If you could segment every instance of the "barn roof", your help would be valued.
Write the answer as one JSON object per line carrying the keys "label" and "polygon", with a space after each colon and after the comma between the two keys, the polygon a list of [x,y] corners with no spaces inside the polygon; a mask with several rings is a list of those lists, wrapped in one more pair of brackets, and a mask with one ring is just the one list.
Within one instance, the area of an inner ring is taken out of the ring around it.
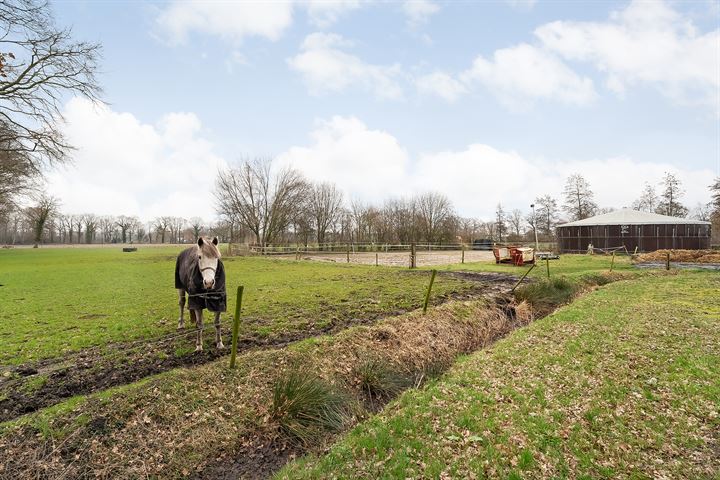
{"label": "barn roof", "polygon": [[588,218],[559,225],[559,227],[582,226],[615,225],[664,224],[697,224],[710,225],[710,222],[701,221],[674,217],[647,212],[643,212],[631,209],[626,208],[608,213],[595,216]]}

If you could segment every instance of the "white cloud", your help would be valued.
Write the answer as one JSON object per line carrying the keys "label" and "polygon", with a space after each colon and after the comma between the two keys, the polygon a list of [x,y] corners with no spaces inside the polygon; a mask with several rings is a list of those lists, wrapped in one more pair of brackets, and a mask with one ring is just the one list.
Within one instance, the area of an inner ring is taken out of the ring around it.
{"label": "white cloud", "polygon": [[506,0],[506,3],[510,5],[513,8],[520,11],[530,11],[534,7],[538,0]]}
{"label": "white cloud", "polygon": [[600,206],[628,207],[639,194],[644,181],[658,182],[665,171],[675,172],[683,182],[687,193],[683,201],[689,205],[708,201],[707,184],[713,173],[708,169],[690,170],[623,157],[606,159],[556,160],[525,157],[514,151],[501,151],[487,145],[473,144],[461,150],[425,153],[413,159],[394,136],[387,132],[371,129],[358,119],[335,116],[330,121],[319,121],[309,146],[291,148],[279,156],[281,164],[295,166],[312,180],[335,182],[350,197],[378,203],[387,198],[431,190],[440,191],[449,197],[462,215],[491,219],[496,205],[499,201],[506,207],[526,210],[537,196],[550,194],[559,199],[566,177],[575,172],[584,175],[591,185]]}
{"label": "white cloud", "polygon": [[316,26],[322,28],[327,28],[339,20],[339,18],[349,12],[360,8],[367,1],[355,0],[335,0],[331,1],[325,0],[310,0],[305,3],[310,21]]}
{"label": "white cloud", "polygon": [[434,95],[438,96],[450,102],[455,101],[468,91],[465,85],[448,74],[441,72],[435,72],[433,73],[419,77],[416,81],[416,85],[420,93]]}
{"label": "white cloud", "polygon": [[228,57],[225,61],[225,65],[226,69],[229,74],[233,74],[235,72],[235,68],[238,67],[248,66],[249,63],[246,57],[241,52],[237,51],[233,51]]}
{"label": "white cloud", "polygon": [[477,82],[498,96],[503,103],[514,108],[522,107],[525,103],[539,98],[546,99],[556,99],[564,103],[576,105],[585,105],[593,101],[596,96],[592,80],[578,75],[552,54],[534,46],[526,44],[521,44],[516,46],[495,51],[491,60],[478,55],[470,69],[460,75],[463,81],[470,84]]}
{"label": "white cloud", "polygon": [[293,166],[315,181],[335,181],[352,199],[375,200],[392,195],[410,193],[404,189],[406,186],[396,181],[405,177],[409,168],[409,158],[407,153],[399,144],[396,138],[386,132],[368,129],[365,124],[353,117],[335,117],[328,121],[319,121],[316,129],[311,135],[314,144],[308,147],[293,147],[278,157],[280,164]]}
{"label": "white cloud", "polygon": [[171,43],[178,44],[186,42],[191,32],[216,35],[235,43],[240,43],[245,37],[254,36],[262,37],[276,41],[291,24],[293,6],[291,2],[211,2],[199,0],[173,1],[168,7],[162,10],[156,20],[161,35]]}
{"label": "white cloud", "polygon": [[646,2],[636,0],[624,9],[613,13],[607,22],[581,22],[559,21],[546,24],[536,29],[535,34],[546,48],[569,60],[589,62],[606,75],[607,87],[618,93],[623,93],[628,86],[647,85],[655,87],[664,95],[678,103],[706,105],[716,109],[720,109],[720,28],[702,35],[689,18],[684,17],[661,1]]}
{"label": "white cloud", "polygon": [[406,0],[403,4],[403,10],[407,18],[408,25],[413,28],[417,27],[427,22],[431,16],[439,12],[440,8],[437,4],[429,0]]}
{"label": "white cloud", "polygon": [[73,165],[54,171],[48,176],[49,191],[61,199],[63,212],[136,215],[146,221],[162,214],[186,217],[199,216],[209,219],[215,217],[213,191],[217,169],[226,163],[213,152],[213,145],[202,136],[202,124],[193,113],[171,113],[166,115],[155,125],[144,124],[131,114],[116,112],[105,106],[93,104],[86,100],[75,98],[67,104],[64,113],[67,119],[66,133],[69,141],[76,147]]}
{"label": "white cloud", "polygon": [[172,44],[184,44],[192,33],[218,36],[237,45],[245,38],[255,36],[275,41],[292,25],[294,12],[299,8],[306,10],[310,23],[320,28],[327,28],[339,20],[342,16],[367,4],[367,0],[312,0],[298,1],[290,0],[268,1],[219,1],[193,0],[173,0],[165,7],[160,9],[156,21],[157,30],[161,37]]}
{"label": "white cloud", "polygon": [[[435,190],[447,194],[463,216],[490,218],[498,201],[508,208],[526,209],[536,196],[550,194],[559,199],[565,179],[569,174],[579,172],[589,180],[600,206],[627,207],[638,196],[644,181],[658,182],[666,170],[678,174],[687,193],[683,200],[688,206],[708,201],[707,183],[714,173],[707,168],[694,170],[622,157],[605,159],[559,160],[526,157],[516,152],[498,150],[488,145],[472,144],[463,149],[423,153],[414,158],[390,132],[372,129],[356,118],[336,116],[326,121],[318,121],[308,146],[293,146],[277,157],[279,165],[296,167],[312,180],[335,182],[351,198],[378,203],[388,198]],[[74,165],[53,172],[48,176],[50,193],[60,198],[64,212],[137,215],[145,221],[163,215],[214,218],[214,182],[218,168],[227,167],[226,161],[213,152],[213,144],[203,137],[201,121],[193,113],[169,113],[154,125],[144,124],[131,114],[118,112],[74,98],[65,106],[68,139],[77,147]]]}
{"label": "white cloud", "polygon": [[370,64],[343,50],[352,46],[352,42],[346,41],[341,35],[316,32],[307,36],[301,46],[301,53],[287,60],[289,66],[294,70],[299,72],[311,93],[317,95],[328,92],[341,92],[350,87],[360,87],[383,99],[399,99],[404,95],[398,80],[402,73],[400,65],[387,66]]}

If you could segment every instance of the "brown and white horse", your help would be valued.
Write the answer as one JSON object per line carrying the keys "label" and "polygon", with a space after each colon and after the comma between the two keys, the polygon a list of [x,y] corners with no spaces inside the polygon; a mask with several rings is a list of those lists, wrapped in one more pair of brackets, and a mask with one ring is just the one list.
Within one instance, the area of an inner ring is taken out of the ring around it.
{"label": "brown and white horse", "polygon": [[175,287],[178,291],[180,314],[177,329],[184,329],[184,308],[186,304],[186,293],[188,297],[188,309],[197,326],[196,351],[203,351],[202,337],[203,331],[203,308],[214,313],[215,337],[216,348],[224,348],[221,336],[220,314],[226,310],[226,299],[225,274],[220,252],[217,247],[218,241],[217,236],[211,240],[204,237],[199,237],[196,245],[181,252],[177,257],[175,273]]}

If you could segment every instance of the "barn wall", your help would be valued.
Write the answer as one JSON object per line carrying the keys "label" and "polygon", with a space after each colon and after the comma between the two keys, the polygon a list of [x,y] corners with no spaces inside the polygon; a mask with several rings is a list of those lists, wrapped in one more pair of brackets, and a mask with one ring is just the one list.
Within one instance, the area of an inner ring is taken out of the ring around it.
{"label": "barn wall", "polygon": [[670,225],[662,224],[656,225],[623,225],[558,227],[557,231],[559,248],[561,252],[586,252],[589,243],[598,248],[609,248],[625,246],[631,252],[637,248],[640,252],[652,251],[662,249],[709,249],[711,232],[709,225],[689,224]]}

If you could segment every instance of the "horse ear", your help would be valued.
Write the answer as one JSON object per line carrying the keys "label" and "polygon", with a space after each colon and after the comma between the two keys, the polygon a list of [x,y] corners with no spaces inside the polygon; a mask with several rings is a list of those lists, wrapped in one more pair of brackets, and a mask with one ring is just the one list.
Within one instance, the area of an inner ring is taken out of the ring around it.
{"label": "horse ear", "polygon": [[204,242],[202,237],[199,237],[197,243],[198,246],[201,247],[203,246]]}
{"label": "horse ear", "polygon": [[217,246],[218,244],[218,240],[217,236],[215,236],[212,241],[213,244]]}

